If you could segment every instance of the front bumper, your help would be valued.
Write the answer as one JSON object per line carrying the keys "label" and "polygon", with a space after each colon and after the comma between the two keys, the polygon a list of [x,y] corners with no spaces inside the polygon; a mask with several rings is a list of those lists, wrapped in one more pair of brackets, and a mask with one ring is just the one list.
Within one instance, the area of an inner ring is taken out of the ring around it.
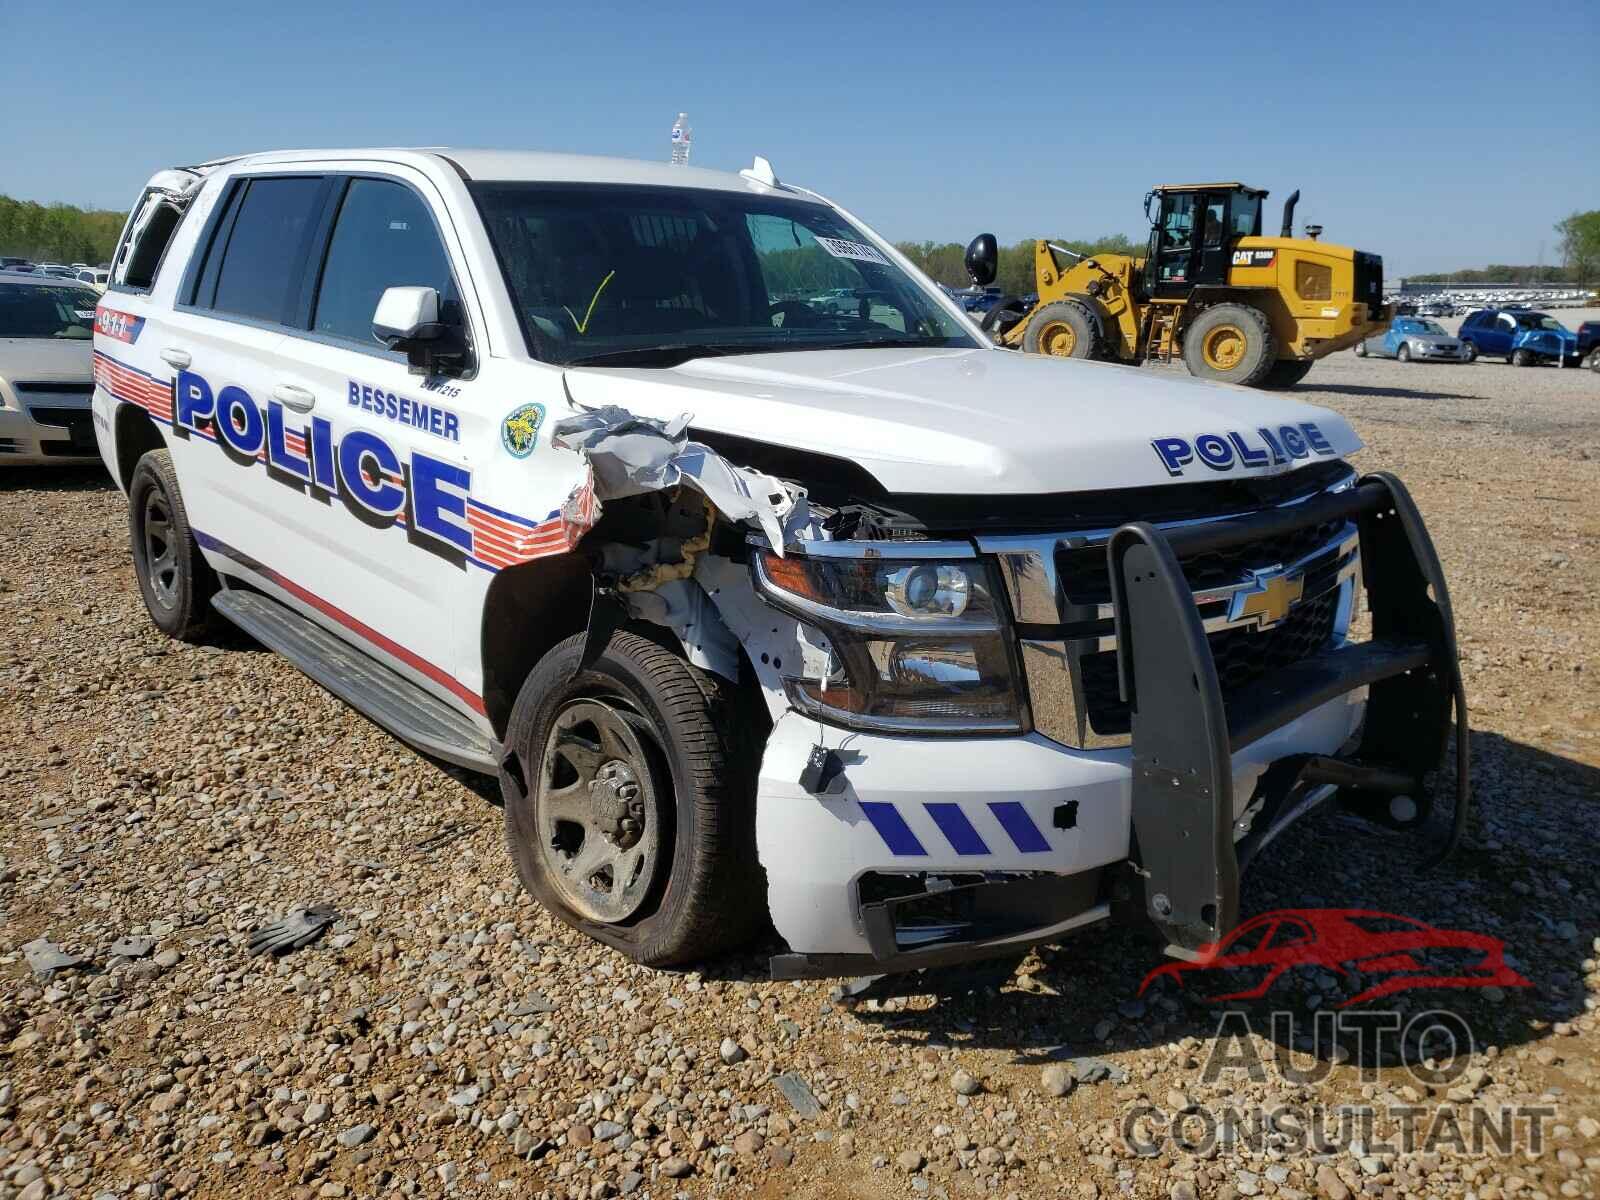
{"label": "front bumper", "polygon": [[[1219,938],[1236,923],[1240,867],[1290,822],[1341,788],[1346,802],[1387,822],[1391,797],[1400,790],[1416,797],[1417,824],[1428,815],[1422,776],[1441,759],[1452,701],[1465,722],[1447,592],[1422,523],[1399,481],[1378,475],[1349,490],[1248,516],[1158,530],[1144,523],[1123,526],[1106,547],[1116,598],[1117,653],[1133,723],[1129,746],[1078,750],[1036,733],[1016,738],[917,738],[846,733],[790,712],[779,719],[768,741],[758,791],[757,834],[774,923],[792,950],[771,960],[775,978],[887,973],[1009,954],[1110,916],[1113,891],[1133,885],[1134,900],[1180,955]],[[1338,643],[1225,699],[1201,613],[1177,555],[1349,519],[1358,521],[1375,640],[1357,646]],[[798,780],[818,742],[839,754],[844,770],[821,795],[810,794]],[[1465,809],[1465,724],[1458,738],[1457,832]],[[1376,716],[1349,757],[1370,694]]]}
{"label": "front bumper", "polygon": [[63,397],[38,405],[7,403],[0,407],[0,465],[76,464],[98,462],[99,458],[88,397]]}

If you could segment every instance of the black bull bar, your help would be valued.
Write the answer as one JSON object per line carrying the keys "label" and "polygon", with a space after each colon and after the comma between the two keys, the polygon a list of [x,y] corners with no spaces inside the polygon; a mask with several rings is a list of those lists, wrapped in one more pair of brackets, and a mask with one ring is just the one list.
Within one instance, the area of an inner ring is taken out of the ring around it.
{"label": "black bull bar", "polygon": [[[1456,728],[1456,796],[1449,832],[1433,863],[1450,854],[1461,838],[1469,803],[1467,713],[1449,596],[1437,556],[1416,505],[1397,477],[1376,472],[1351,489],[1241,518],[1161,530],[1141,521],[1121,526],[1107,547],[1117,629],[1120,688],[1132,711],[1132,808],[1134,855],[1147,915],[1168,941],[1169,952],[1189,958],[1237,924],[1240,872],[1252,853],[1299,813],[1293,803],[1318,784],[1337,784],[1344,804],[1398,830],[1421,828],[1432,808],[1424,777],[1443,762],[1454,705]],[[1357,520],[1372,640],[1328,649],[1266,676],[1225,702],[1217,671],[1181,558],[1276,536],[1325,521]],[[1250,832],[1235,845],[1231,755],[1330,700],[1364,686],[1370,688],[1363,731],[1355,754],[1344,758],[1299,757],[1274,764],[1263,778],[1273,790]],[[1391,801],[1403,793],[1412,803],[1397,808]]]}

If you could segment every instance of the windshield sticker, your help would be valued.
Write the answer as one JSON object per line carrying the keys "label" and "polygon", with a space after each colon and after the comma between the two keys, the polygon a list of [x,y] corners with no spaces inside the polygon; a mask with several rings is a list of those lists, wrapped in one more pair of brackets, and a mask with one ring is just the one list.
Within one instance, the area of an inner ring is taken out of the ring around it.
{"label": "windshield sticker", "polygon": [[104,307],[98,307],[95,313],[95,330],[97,334],[129,344],[137,343],[145,318],[121,312]]}
{"label": "windshield sticker", "polygon": [[541,404],[530,402],[515,409],[503,419],[501,433],[502,444],[506,451],[515,458],[521,459],[529,456],[535,447],[539,431],[545,416],[545,409]]}
{"label": "windshield sticker", "polygon": [[816,236],[816,242],[826,252],[835,258],[867,262],[885,266],[889,265],[888,261],[882,253],[870,245],[850,240],[820,236]]}

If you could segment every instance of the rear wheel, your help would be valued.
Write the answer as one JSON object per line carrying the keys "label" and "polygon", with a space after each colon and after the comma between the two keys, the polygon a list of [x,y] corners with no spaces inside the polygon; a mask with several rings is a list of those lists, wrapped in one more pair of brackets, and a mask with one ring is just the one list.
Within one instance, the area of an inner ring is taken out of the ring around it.
{"label": "rear wheel", "polygon": [[204,559],[189,523],[169,451],[161,449],[146,452],[136,465],[129,485],[129,517],[131,552],[141,595],[156,626],[179,641],[198,642],[212,629],[210,601],[220,584]]}
{"label": "rear wheel", "polygon": [[559,644],[529,673],[509,721],[500,776],[508,848],[522,882],[541,904],[562,920],[647,965],[663,965],[710,957],[746,941],[765,921],[764,879],[756,860],[754,817],[756,761],[753,736],[742,736],[744,709],[729,702],[729,684],[697,670],[678,655],[638,633],[618,630],[592,664],[583,667],[581,634]]}
{"label": "rear wheel", "polygon": [[1276,362],[1276,342],[1267,317],[1259,310],[1243,304],[1225,303],[1205,309],[1189,326],[1183,337],[1183,357],[1192,375],[1249,386],[1258,386]]}
{"label": "rear wheel", "polygon": [[1277,390],[1287,389],[1297,384],[1306,377],[1313,365],[1313,360],[1280,359],[1276,361],[1258,385],[1264,389]]}
{"label": "rear wheel", "polygon": [[1407,344],[1402,343],[1398,349],[1396,356],[1399,361],[1403,363],[1408,363],[1412,361],[1412,356],[1410,348]]}
{"label": "rear wheel", "polygon": [[1094,319],[1082,305],[1072,301],[1056,301],[1039,308],[1030,319],[1024,334],[1023,347],[1025,351],[1059,357],[1087,359],[1100,357],[1099,335]]}
{"label": "rear wheel", "polygon": [[1354,354],[1358,357],[1365,357],[1368,355],[1365,340],[1356,343],[1353,349]]}
{"label": "rear wheel", "polygon": [[1510,361],[1513,366],[1520,367],[1529,367],[1534,365],[1534,358],[1533,353],[1524,348],[1519,348],[1513,352]]}

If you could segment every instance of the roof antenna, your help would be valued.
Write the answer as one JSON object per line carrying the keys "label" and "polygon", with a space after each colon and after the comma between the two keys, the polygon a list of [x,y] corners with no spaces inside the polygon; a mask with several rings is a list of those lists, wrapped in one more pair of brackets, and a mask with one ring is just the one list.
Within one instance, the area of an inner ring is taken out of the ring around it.
{"label": "roof antenna", "polygon": [[740,170],[741,176],[768,187],[776,188],[781,186],[769,160],[757,154],[754,158],[752,167]]}

